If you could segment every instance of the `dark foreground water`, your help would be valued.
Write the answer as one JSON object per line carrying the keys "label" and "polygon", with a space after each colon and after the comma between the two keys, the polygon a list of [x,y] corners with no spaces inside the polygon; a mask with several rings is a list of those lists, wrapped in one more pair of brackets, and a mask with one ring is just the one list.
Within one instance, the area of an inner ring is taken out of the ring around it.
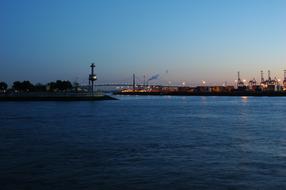
{"label": "dark foreground water", "polygon": [[164,189],[226,189],[231,190],[242,189],[286,189],[286,97],[251,97],[247,98],[235,97],[141,97],[119,97],[121,101],[81,102],[0,102],[0,190],[58,189],[125,190],[147,189],[151,190]]}

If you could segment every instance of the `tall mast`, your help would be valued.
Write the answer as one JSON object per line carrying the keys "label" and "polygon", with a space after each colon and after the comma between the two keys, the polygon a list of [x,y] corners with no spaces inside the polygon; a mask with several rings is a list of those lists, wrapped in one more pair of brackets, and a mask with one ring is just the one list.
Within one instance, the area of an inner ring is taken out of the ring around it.
{"label": "tall mast", "polygon": [[91,68],[91,74],[89,76],[89,86],[91,83],[91,92],[93,96],[94,90],[94,83],[97,79],[97,78],[94,71],[95,65],[93,62],[90,66]]}
{"label": "tall mast", "polygon": [[237,74],[238,74],[237,84],[238,82],[238,84],[241,83],[240,74],[239,70]]}
{"label": "tall mast", "polygon": [[270,69],[269,71],[268,69],[268,80],[271,81]]}
{"label": "tall mast", "polygon": [[264,76],[262,69],[261,71],[261,83],[265,82],[264,81],[264,77],[263,74]]}
{"label": "tall mast", "polygon": [[135,74],[133,74],[133,91],[135,91],[136,82],[135,79]]}

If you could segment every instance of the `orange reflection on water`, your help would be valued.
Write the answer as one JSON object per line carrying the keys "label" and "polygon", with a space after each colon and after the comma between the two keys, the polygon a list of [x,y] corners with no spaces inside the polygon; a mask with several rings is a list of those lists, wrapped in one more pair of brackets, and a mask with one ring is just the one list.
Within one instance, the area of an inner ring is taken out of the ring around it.
{"label": "orange reflection on water", "polygon": [[248,96],[242,96],[241,98],[242,102],[247,103],[248,101]]}

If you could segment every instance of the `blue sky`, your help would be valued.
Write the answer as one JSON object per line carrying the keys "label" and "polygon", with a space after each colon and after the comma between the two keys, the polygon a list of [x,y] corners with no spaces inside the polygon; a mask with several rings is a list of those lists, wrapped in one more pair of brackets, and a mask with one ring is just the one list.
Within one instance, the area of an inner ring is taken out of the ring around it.
{"label": "blue sky", "polygon": [[259,70],[271,70],[274,76],[283,77],[283,69],[286,69],[286,17],[286,0],[103,0],[99,1],[88,0],[1,0],[0,5],[0,80],[9,81],[29,79],[34,82],[47,82],[51,80],[63,79],[82,82],[86,82],[90,63],[95,61],[99,83],[110,82],[124,82],[131,81],[132,73],[136,74],[138,78],[160,74],[159,80],[153,82],[164,83],[171,80],[173,84],[178,84],[184,81],[188,84],[198,84],[204,79],[210,84],[222,84],[225,80],[232,84],[236,77],[236,72],[241,71],[242,78],[249,79],[253,77],[259,78]]}

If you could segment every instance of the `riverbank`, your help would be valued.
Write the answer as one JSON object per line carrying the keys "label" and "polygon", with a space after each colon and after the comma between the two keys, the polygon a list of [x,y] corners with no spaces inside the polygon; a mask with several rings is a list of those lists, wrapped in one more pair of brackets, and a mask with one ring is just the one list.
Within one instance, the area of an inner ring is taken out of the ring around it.
{"label": "riverbank", "polygon": [[282,91],[274,92],[276,91],[262,91],[258,92],[248,91],[243,91],[223,92],[181,92],[175,91],[177,92],[117,92],[113,94],[118,95],[141,95],[146,96],[150,95],[161,96],[286,96],[286,92]]}

